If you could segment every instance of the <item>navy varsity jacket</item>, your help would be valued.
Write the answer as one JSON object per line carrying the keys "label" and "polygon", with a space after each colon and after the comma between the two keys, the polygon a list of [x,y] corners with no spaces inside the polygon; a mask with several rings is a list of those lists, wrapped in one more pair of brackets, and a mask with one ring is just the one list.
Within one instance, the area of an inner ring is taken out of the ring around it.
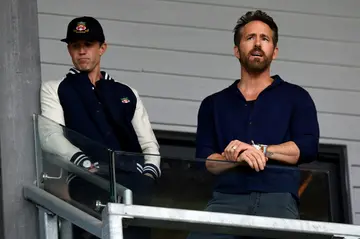
{"label": "navy varsity jacket", "polygon": [[[149,173],[156,178],[160,176],[160,165],[159,146],[150,124],[148,115],[136,90],[124,84],[114,81],[108,73],[101,71],[102,79],[96,82],[95,86],[91,83],[87,73],[83,73],[72,67],[66,76],[60,80],[43,82],[41,89],[41,112],[43,116],[67,128],[58,127],[54,124],[39,123],[41,144],[44,150],[60,156],[80,166],[88,167],[89,158],[106,164],[109,158],[106,153],[109,149],[113,150],[147,154],[145,157],[123,157],[119,154],[116,160],[116,167],[129,169],[134,172]],[[95,145],[89,142],[96,142]]]}

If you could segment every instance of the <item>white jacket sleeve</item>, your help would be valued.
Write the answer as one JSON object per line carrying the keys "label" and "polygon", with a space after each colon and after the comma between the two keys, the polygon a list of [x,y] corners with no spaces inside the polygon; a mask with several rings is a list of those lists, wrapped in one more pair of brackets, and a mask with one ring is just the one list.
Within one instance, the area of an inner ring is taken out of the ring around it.
{"label": "white jacket sleeve", "polygon": [[41,101],[41,112],[42,116],[46,117],[47,119],[40,117],[38,121],[39,135],[41,146],[44,151],[60,156],[65,159],[73,161],[72,157],[77,153],[82,151],[76,147],[67,140],[63,133],[63,126],[65,125],[63,111],[62,107],[60,103],[57,90],[59,86],[60,81],[50,81],[42,84],[41,89],[40,97]]}
{"label": "white jacket sleeve", "polygon": [[137,135],[139,143],[141,147],[143,154],[145,154],[145,164],[143,169],[143,173],[149,173],[156,178],[160,177],[161,173],[160,168],[160,160],[159,145],[156,139],[151,126],[147,112],[137,91],[131,88],[135,95],[137,99],[136,109],[132,120],[132,124]]}

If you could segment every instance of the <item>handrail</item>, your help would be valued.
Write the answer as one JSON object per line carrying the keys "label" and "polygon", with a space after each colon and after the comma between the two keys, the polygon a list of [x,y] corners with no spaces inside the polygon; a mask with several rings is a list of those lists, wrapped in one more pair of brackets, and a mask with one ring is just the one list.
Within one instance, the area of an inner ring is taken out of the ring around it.
{"label": "handrail", "polygon": [[[131,157],[143,156],[160,157],[163,161],[165,158],[165,160],[177,162],[184,161],[182,162],[192,163],[196,164],[197,163],[205,164],[207,161],[211,161],[221,163],[228,163],[237,164],[238,167],[243,167],[245,168],[249,166],[246,162],[242,163],[236,162],[237,161],[225,160],[212,159],[193,157],[188,157],[168,156],[164,157],[159,154],[144,153],[130,152],[118,150],[115,150],[114,153],[118,155],[126,156]],[[310,163],[295,165],[288,164],[282,163],[270,163],[265,166],[265,168],[272,169],[279,169],[292,170],[299,171],[297,170],[303,171],[322,172],[325,170],[323,169],[314,167],[315,163]],[[309,164],[313,165],[309,167]]]}
{"label": "handrail", "polygon": [[[134,205],[129,205],[109,203],[103,211],[103,222],[113,225],[121,225],[123,220],[129,225],[135,225],[149,227],[168,228],[173,229],[201,231],[247,236],[252,236],[270,238],[343,238],[360,238],[360,226],[354,225],[335,223],[315,221],[288,219],[225,213],[223,213],[189,210],[157,207]],[[104,221],[107,217],[110,221]]]}
{"label": "handrail", "polygon": [[25,185],[23,189],[24,197],[28,200],[40,206],[78,226],[96,236],[101,238],[102,230],[102,222],[73,206],[60,199],[33,185]]}
{"label": "handrail", "polygon": [[[335,223],[288,219],[222,213],[155,207],[109,203],[103,212],[103,218],[105,225],[100,221],[75,207],[37,187],[33,185],[26,185],[24,188],[24,197],[35,204],[44,208],[100,238],[103,234],[102,229],[108,227],[108,223],[121,228],[123,220],[126,224],[153,227],[192,230],[222,233],[238,235],[261,236],[269,238],[302,238],[306,237],[315,238],[360,238],[360,226]],[[115,233],[122,233],[118,227]],[[109,237],[121,238],[114,234]]]}
{"label": "handrail", "polygon": [[[86,170],[82,169],[70,162],[65,160],[62,158],[55,155],[52,155],[55,157],[44,157],[45,160],[57,166],[75,174],[79,176],[89,182],[105,190],[110,191],[110,182],[100,177],[95,174],[91,173]],[[124,204],[132,204],[133,200],[133,198],[132,191],[122,185],[117,183],[116,186],[116,191],[122,195],[123,197]]]}

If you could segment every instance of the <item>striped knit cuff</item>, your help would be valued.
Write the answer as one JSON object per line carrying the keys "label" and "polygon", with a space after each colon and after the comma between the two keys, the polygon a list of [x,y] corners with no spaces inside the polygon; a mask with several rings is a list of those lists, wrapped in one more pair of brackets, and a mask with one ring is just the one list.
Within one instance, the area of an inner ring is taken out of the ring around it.
{"label": "striped knit cuff", "polygon": [[159,168],[155,165],[150,163],[146,163],[144,166],[143,170],[143,174],[144,174],[148,173],[152,175],[155,179],[160,177],[161,176],[161,172]]}
{"label": "striped knit cuff", "polygon": [[81,166],[82,166],[82,162],[87,159],[89,158],[82,152],[78,152],[76,153],[71,157],[70,161],[76,165]]}
{"label": "striped knit cuff", "polygon": [[138,171],[142,174],[144,170],[143,166],[141,164],[137,163],[136,162],[136,167]]}
{"label": "striped knit cuff", "polygon": [[[82,152],[78,152],[74,154],[70,160],[70,161],[76,165],[86,169],[89,170],[95,168],[99,168],[99,163],[97,162],[93,163],[88,156],[87,156]],[[69,184],[71,180],[78,176],[74,175],[76,174],[70,173],[66,179],[66,183]]]}
{"label": "striped knit cuff", "polygon": [[71,173],[69,173],[69,174],[65,180],[66,184],[70,184],[70,183],[73,179],[77,177],[75,174]]}
{"label": "striped knit cuff", "polygon": [[92,162],[90,158],[82,152],[76,152],[78,153],[74,154],[70,160],[74,164],[87,169],[98,168],[99,166],[98,162]]}

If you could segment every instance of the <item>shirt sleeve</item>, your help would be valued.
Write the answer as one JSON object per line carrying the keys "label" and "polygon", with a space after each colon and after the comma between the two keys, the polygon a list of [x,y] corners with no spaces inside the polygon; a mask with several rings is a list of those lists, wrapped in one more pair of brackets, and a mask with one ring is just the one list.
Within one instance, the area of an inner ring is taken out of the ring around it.
{"label": "shirt sleeve", "polygon": [[76,158],[74,158],[80,150],[68,141],[64,135],[63,131],[65,122],[64,121],[64,117],[63,110],[58,97],[57,90],[59,83],[54,81],[49,82],[42,83],[40,96],[41,104],[41,112],[42,116],[38,117],[38,121],[39,137],[42,150],[72,161],[79,160]]}
{"label": "shirt sleeve", "polygon": [[211,97],[206,97],[202,102],[199,109],[198,114],[197,130],[196,143],[196,157],[198,158],[205,159],[212,154],[216,153],[220,153],[218,148],[216,145],[216,139],[217,139],[216,135],[214,119],[214,115],[213,111],[214,111],[213,105]]}
{"label": "shirt sleeve", "polygon": [[144,154],[145,162],[143,170],[143,173],[149,173],[156,178],[161,177],[160,164],[160,160],[159,145],[152,129],[148,114],[137,91],[134,89],[132,89],[137,99],[136,107],[134,115],[132,120],[132,124],[137,135],[138,140],[143,153]]}
{"label": "shirt sleeve", "polygon": [[298,147],[300,151],[300,157],[298,163],[307,163],[316,160],[318,155],[319,137],[319,127],[317,115],[317,111],[314,103],[311,97],[307,91],[303,90],[301,96],[297,97],[294,110],[292,115],[290,127],[291,132],[292,140]]}

